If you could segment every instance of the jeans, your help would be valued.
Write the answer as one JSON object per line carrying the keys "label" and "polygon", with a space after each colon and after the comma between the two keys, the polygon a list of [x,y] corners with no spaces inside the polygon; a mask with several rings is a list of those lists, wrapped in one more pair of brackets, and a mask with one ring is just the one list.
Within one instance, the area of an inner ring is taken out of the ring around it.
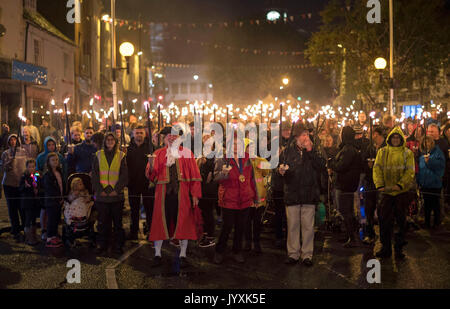
{"label": "jeans", "polygon": [[265,207],[251,207],[246,225],[245,238],[247,246],[253,242],[255,244],[260,244],[260,239],[261,229],[262,223],[261,223],[263,212],[264,214]]}
{"label": "jeans", "polygon": [[98,212],[98,224],[97,228],[99,233],[98,234],[97,242],[101,248],[106,248],[110,239],[111,230],[113,224],[114,244],[113,244],[115,248],[121,248],[124,243],[124,232],[122,223],[124,202],[108,203],[104,203],[96,202],[96,208]]}
{"label": "jeans", "polygon": [[139,230],[140,205],[141,196],[142,194],[143,203],[146,215],[146,223],[148,228],[150,228],[152,219],[153,211],[154,199],[155,198],[151,197],[152,193],[149,189],[143,190],[134,190],[133,188],[129,188],[129,202],[131,211],[131,215],[130,232],[133,234],[137,234]]}
{"label": "jeans", "polygon": [[353,240],[357,240],[353,238],[355,238],[355,234],[357,230],[357,224],[355,215],[354,202],[354,192],[344,192],[340,190],[336,190],[336,192],[338,203],[338,209],[340,213],[344,219],[344,223],[346,230],[347,236]]}
{"label": "jeans", "polygon": [[440,223],[440,197],[441,189],[430,189],[422,188],[421,191],[423,195],[424,202],[425,222],[426,226],[430,226],[431,216],[432,212],[434,212],[434,226],[438,226]]}
{"label": "jeans", "polygon": [[234,227],[233,249],[233,253],[237,254],[241,252],[242,248],[242,242],[245,230],[245,225],[251,208],[246,208],[241,210],[222,208],[223,224],[218,242],[216,246],[216,252],[221,253],[225,252],[227,245],[228,238],[231,231]]}
{"label": "jeans", "polygon": [[394,225],[394,218],[398,226],[399,232],[395,234],[395,250],[401,250],[405,243],[407,209],[408,193],[402,193],[396,196],[392,196],[387,194],[382,194],[382,197],[379,208],[380,230],[380,239],[383,249],[386,250],[391,251],[392,245],[392,240]]}
{"label": "jeans", "polygon": [[24,212],[21,208],[21,198],[20,200],[21,195],[18,187],[14,187],[3,185],[4,194],[6,199],[11,227],[11,234],[16,235],[23,229],[24,222],[25,220],[25,216]]}

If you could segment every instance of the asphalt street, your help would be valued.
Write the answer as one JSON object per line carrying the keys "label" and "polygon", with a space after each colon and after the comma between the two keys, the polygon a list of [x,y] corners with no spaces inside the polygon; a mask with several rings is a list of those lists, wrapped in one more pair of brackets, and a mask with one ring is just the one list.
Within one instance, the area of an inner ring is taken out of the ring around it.
{"label": "asphalt street", "polygon": [[[221,266],[213,263],[214,247],[206,248],[198,248],[196,242],[189,242],[188,255],[191,266],[180,270],[177,261],[178,249],[167,243],[163,247],[163,265],[157,268],[151,267],[154,251],[141,234],[141,240],[136,242],[127,242],[124,255],[120,256],[109,253],[103,256],[96,256],[93,250],[89,248],[87,240],[80,240],[77,247],[73,249],[46,249],[43,243],[34,248],[17,242],[6,232],[0,233],[0,288],[16,289],[25,288],[64,289],[104,289],[108,288],[135,289],[185,288],[190,289],[240,289],[244,288],[273,289],[324,289],[335,288],[342,289],[413,288],[450,288],[450,223],[447,219],[440,230],[421,230],[409,232],[407,238],[409,243],[405,251],[407,258],[403,261],[397,261],[393,258],[381,261],[381,284],[369,284],[366,279],[368,271],[367,261],[374,258],[374,253],[380,246],[379,242],[373,247],[365,247],[345,249],[339,241],[342,235],[320,230],[315,235],[314,266],[309,268],[300,264],[291,266],[285,265],[286,251],[273,247],[273,232],[266,227],[262,235],[263,254],[258,254],[251,252],[246,253],[246,264],[236,264],[229,255]],[[78,259],[81,264],[81,283],[68,283],[66,279],[67,272],[71,269],[65,266],[70,259]],[[0,204],[0,230],[8,225],[6,206],[3,199]],[[124,218],[126,230],[128,225],[129,210],[126,210]]]}

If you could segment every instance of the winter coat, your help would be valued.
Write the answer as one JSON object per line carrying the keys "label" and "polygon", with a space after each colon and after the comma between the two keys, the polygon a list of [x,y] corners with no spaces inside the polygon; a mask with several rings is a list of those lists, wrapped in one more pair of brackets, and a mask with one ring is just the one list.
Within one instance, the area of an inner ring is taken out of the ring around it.
{"label": "winter coat", "polygon": [[432,189],[438,189],[442,188],[442,177],[444,176],[445,168],[445,158],[442,152],[438,146],[436,146],[431,150],[428,163],[426,163],[424,155],[420,155],[419,164],[418,183],[421,188]]}
{"label": "winter coat", "polygon": [[202,196],[205,198],[218,198],[218,183],[214,180],[214,176],[215,158],[206,158],[206,162],[205,163],[200,165],[199,168],[200,174],[202,178]]}
{"label": "winter coat", "polygon": [[[241,210],[250,207],[255,203],[256,193],[255,183],[253,177],[253,167],[247,153],[244,158],[241,160],[243,165],[242,172],[245,178],[244,182],[239,181],[240,171],[233,159],[218,159],[215,165],[214,180],[218,181],[224,191],[223,194],[223,208]],[[227,161],[232,168],[227,175],[224,174],[223,169],[226,165]]]}
{"label": "winter coat", "polygon": [[334,159],[330,161],[329,166],[333,171],[337,173],[336,178],[336,188],[344,192],[354,192],[357,190],[359,183],[361,171],[361,153],[355,144],[356,144],[355,138],[355,131],[350,127],[344,127],[342,134],[342,143],[340,146],[340,150]]}
{"label": "winter coat", "polygon": [[[43,191],[42,192],[43,181],[41,176],[36,172],[35,175],[31,175],[26,172],[25,171],[21,179],[19,189],[21,193],[22,200],[21,201],[21,209],[25,209],[31,206],[32,207],[40,208],[43,201],[41,199]],[[36,176],[36,181],[34,181],[34,176]],[[31,186],[30,187],[26,186],[26,183]],[[35,182],[36,187],[33,186]],[[37,191],[34,190],[37,189]]]}
{"label": "winter coat", "polygon": [[[270,183],[271,188],[273,192],[283,192],[283,179],[279,173],[278,174],[277,169],[273,169],[272,172]],[[282,143],[281,147],[286,147],[287,143],[288,143],[288,139],[282,137]]]}
{"label": "winter coat", "polygon": [[150,152],[149,147],[149,141],[146,137],[143,144],[139,146],[135,143],[133,139],[127,149],[127,154],[126,159],[128,170],[128,186],[131,190],[141,192],[145,191],[149,186],[149,181],[145,175],[145,171],[148,161],[148,156]]}
{"label": "winter coat", "polygon": [[284,201],[286,206],[309,204],[317,204],[320,200],[320,174],[324,172],[325,166],[325,160],[317,150],[306,151],[305,149],[301,149],[294,143],[292,147],[288,147],[281,153],[280,162],[287,164],[289,168],[282,178],[284,182],[283,193],[284,191]]}
{"label": "winter coat", "polygon": [[[42,174],[46,172],[47,170],[46,163],[48,154],[50,153],[47,147],[47,143],[51,140],[56,143],[55,139],[52,137],[47,137],[44,141],[44,150],[45,151],[40,154],[39,154],[36,160],[36,169]],[[63,175],[63,179],[68,177],[67,170],[67,164],[65,159],[61,154],[56,151],[55,152],[57,153],[62,170]]]}
{"label": "winter coat", "polygon": [[[377,189],[385,188],[385,193],[394,196],[407,192],[414,183],[415,175],[415,167],[414,154],[406,146],[406,140],[402,131],[399,127],[395,127],[389,134],[387,140],[387,146],[380,149],[377,154],[373,170],[373,179]],[[402,140],[400,146],[396,147],[392,147],[391,140],[393,134],[399,134]],[[390,189],[396,185],[397,185],[402,189],[399,191],[391,191]]]}
{"label": "winter coat", "polygon": [[93,143],[89,144],[84,141],[82,143],[75,146],[73,154],[68,153],[67,160],[68,169],[77,173],[90,173],[92,169],[92,164],[95,154],[97,150]]}
{"label": "winter coat", "polygon": [[[2,153],[1,160],[1,164],[3,172],[3,178],[2,185],[4,185],[18,188],[20,184],[20,180],[25,170],[26,166],[27,155],[25,151],[22,147],[18,146],[17,148],[10,148]],[[17,137],[17,135],[13,134],[9,136],[7,143],[9,144],[10,139],[13,137]],[[15,151],[15,156],[13,155]]]}
{"label": "winter coat", "polygon": [[[45,197],[44,202],[45,208],[55,208],[63,205],[64,197],[66,194],[66,178],[62,176],[62,192],[60,189],[57,179],[55,175],[52,171],[47,171],[44,175],[43,180],[43,184]],[[60,174],[61,172],[60,168],[59,170]]]}
{"label": "winter coat", "polygon": [[36,159],[39,153],[39,148],[38,143],[31,138],[31,140],[30,144],[25,144],[25,143],[22,139],[21,144],[22,148],[24,149],[27,154],[27,159]]}
{"label": "winter coat", "polygon": [[[104,188],[100,182],[100,163],[96,155],[93,160],[92,177],[92,184],[94,192],[95,200],[99,202],[106,203],[115,203],[124,201],[124,189],[128,183],[128,170],[126,156],[123,157],[120,163],[119,178],[113,190],[111,186]],[[118,145],[117,138],[116,141],[116,147],[111,151],[107,151],[105,143],[104,143],[105,154],[108,164],[110,165],[114,158],[115,153],[120,150],[117,149]],[[113,191],[116,191],[117,195],[116,196],[101,196],[101,193],[104,192],[108,195]],[[107,133],[105,136],[105,142],[108,135],[111,135],[115,137],[112,133]]]}

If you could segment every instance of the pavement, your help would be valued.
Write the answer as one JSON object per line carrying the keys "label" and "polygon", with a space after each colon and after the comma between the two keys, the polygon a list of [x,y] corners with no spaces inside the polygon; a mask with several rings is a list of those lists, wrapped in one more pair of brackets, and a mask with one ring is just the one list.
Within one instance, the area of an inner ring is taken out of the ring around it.
{"label": "pavement", "polygon": [[[192,240],[189,244],[188,255],[191,266],[180,270],[177,257],[179,249],[165,242],[163,248],[163,265],[157,268],[151,267],[154,250],[141,234],[139,241],[127,242],[123,255],[106,254],[102,256],[96,256],[93,250],[89,248],[87,240],[80,240],[77,247],[72,249],[46,249],[43,243],[34,248],[17,242],[6,232],[0,234],[0,288],[17,289],[105,289],[109,288],[130,289],[323,289],[378,289],[382,288],[405,289],[423,288],[427,289],[450,288],[450,220],[446,220],[440,230],[421,230],[409,232],[407,238],[409,243],[405,250],[407,258],[401,262],[391,259],[381,260],[381,284],[368,284],[366,277],[368,272],[367,261],[374,258],[373,254],[380,248],[379,241],[373,246],[345,249],[339,241],[342,235],[323,230],[316,231],[313,266],[309,268],[301,264],[289,266],[284,264],[286,252],[273,246],[273,232],[269,227],[263,230],[261,244],[264,253],[245,252],[246,264],[237,264],[228,255],[222,265],[213,264],[214,247],[200,248]],[[71,269],[65,266],[70,259],[78,259],[81,265],[81,283],[68,283],[66,279],[67,272]],[[0,229],[8,225],[6,206],[3,198],[0,202]],[[125,208],[124,227],[128,228],[129,209]]]}

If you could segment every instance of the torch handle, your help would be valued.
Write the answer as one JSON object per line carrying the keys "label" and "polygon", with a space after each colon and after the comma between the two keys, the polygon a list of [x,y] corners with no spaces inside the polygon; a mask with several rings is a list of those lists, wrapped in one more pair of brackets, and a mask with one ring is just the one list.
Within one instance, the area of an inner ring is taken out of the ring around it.
{"label": "torch handle", "polygon": [[152,133],[151,129],[150,112],[150,107],[148,104],[146,109],[147,111],[147,124],[149,136],[149,150],[151,156],[153,153]]}
{"label": "torch handle", "polygon": [[64,104],[65,111],[66,127],[66,131],[68,144],[71,145],[72,143],[70,133],[70,127],[68,115],[67,104]]}
{"label": "torch handle", "polygon": [[124,128],[124,124],[122,112],[122,104],[119,104],[119,109],[121,125],[121,145],[124,146],[125,146],[125,141]]}

